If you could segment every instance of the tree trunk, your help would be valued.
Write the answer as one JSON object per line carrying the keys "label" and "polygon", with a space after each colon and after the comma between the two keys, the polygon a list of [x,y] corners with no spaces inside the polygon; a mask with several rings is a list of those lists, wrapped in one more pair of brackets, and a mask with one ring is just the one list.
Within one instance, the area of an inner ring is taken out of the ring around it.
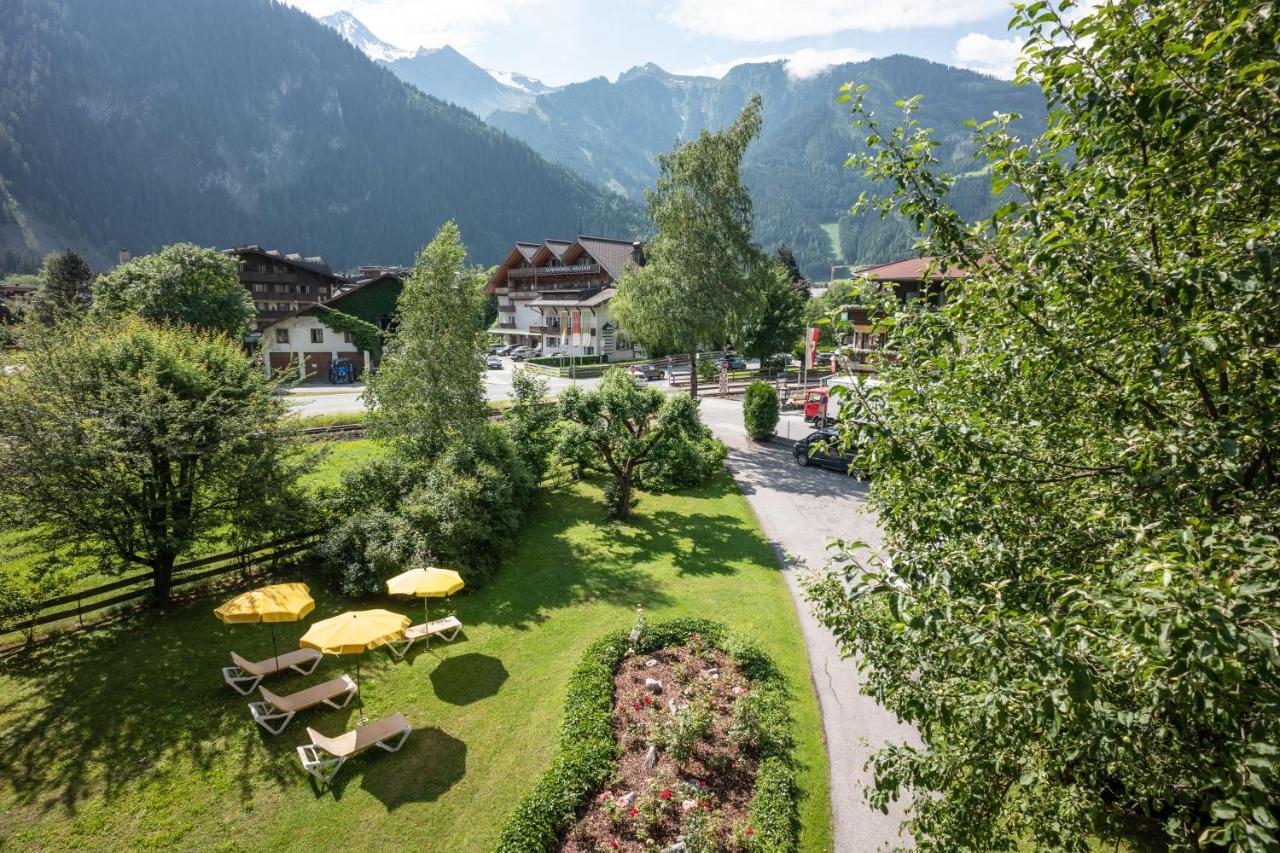
{"label": "tree trunk", "polygon": [[618,478],[618,500],[615,515],[618,520],[625,520],[630,517],[632,488],[632,479],[630,474]]}
{"label": "tree trunk", "polygon": [[690,362],[690,395],[696,401],[698,398],[698,373],[697,355],[696,348],[689,354]]}
{"label": "tree trunk", "polygon": [[173,576],[173,568],[176,561],[176,556],[172,554],[159,554],[155,559],[152,565],[153,577],[153,594],[155,603],[160,604],[169,603]]}

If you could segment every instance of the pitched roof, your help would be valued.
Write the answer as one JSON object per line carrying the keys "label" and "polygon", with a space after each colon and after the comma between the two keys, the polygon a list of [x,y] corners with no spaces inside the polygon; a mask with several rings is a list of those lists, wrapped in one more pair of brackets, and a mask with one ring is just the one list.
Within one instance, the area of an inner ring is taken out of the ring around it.
{"label": "pitched roof", "polygon": [[580,251],[584,251],[598,262],[613,280],[617,280],[628,265],[634,265],[633,252],[636,246],[633,241],[620,239],[586,236],[579,236],[575,242],[574,247],[565,252],[566,259],[576,256]]}
{"label": "pitched roof", "polygon": [[540,246],[540,244],[516,241],[515,250],[519,252],[522,257],[527,261],[531,260]]}
{"label": "pitched roof", "polygon": [[928,280],[933,281],[961,278],[968,275],[968,271],[958,267],[950,267],[943,273],[936,265],[934,256],[924,256],[868,267],[856,272],[856,276],[886,281],[907,282]]}
{"label": "pitched roof", "polygon": [[239,257],[248,254],[258,254],[337,280],[343,280],[342,276],[335,274],[322,257],[318,256],[303,257],[299,254],[293,253],[284,254],[275,249],[267,250],[258,245],[237,246],[224,250],[224,254]]}

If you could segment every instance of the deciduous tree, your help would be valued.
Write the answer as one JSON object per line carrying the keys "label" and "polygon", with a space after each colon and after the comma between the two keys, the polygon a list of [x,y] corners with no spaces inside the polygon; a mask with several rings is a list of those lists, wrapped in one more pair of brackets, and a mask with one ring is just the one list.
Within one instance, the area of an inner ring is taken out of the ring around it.
{"label": "deciduous tree", "polygon": [[[646,249],[648,265],[623,272],[612,307],[621,325],[650,350],[688,352],[693,365],[699,346],[726,343],[744,322],[759,312],[768,269],[766,257],[752,241],[752,208],[750,196],[741,181],[741,165],[746,148],[759,133],[762,99],[754,95],[732,126],[714,133],[705,130],[695,139],[659,157],[660,173],[655,191],[647,192],[649,211],[658,233]],[[697,394],[697,373],[691,374],[691,397]]]}
{"label": "deciduous tree", "polygon": [[907,100],[905,125],[891,131],[859,109],[875,151],[860,162],[868,177],[898,189],[886,203],[928,232],[921,248],[946,268],[967,268],[939,312],[910,306],[889,319],[894,361],[886,363],[859,436],[889,559],[848,547],[841,572],[812,589],[823,620],[864,666],[864,689],[920,729],[922,746],[888,745],[873,755],[878,805],[906,788],[914,791],[908,830],[928,849],[1083,849],[1124,826],[1178,849],[1275,850],[1280,806],[1280,289],[1274,245],[1280,230],[1280,80],[1276,72],[1277,17],[1271,7],[1244,0],[1113,0],[1080,17],[1039,1],[1019,7],[1013,26],[1029,34],[1023,77],[1044,89],[1055,107],[1043,138],[1020,142],[1000,116],[976,128],[997,188],[1016,188],[992,219],[971,228],[944,201],[949,185]]}
{"label": "deciduous tree", "polygon": [[96,316],[110,318],[134,313],[149,321],[182,324],[200,330],[212,330],[239,340],[250,330],[255,314],[252,297],[239,280],[238,260],[217,250],[184,243],[168,245],[158,253],[134,258],[95,280],[93,287],[93,308]]}
{"label": "deciduous tree", "polygon": [[457,225],[448,221],[418,256],[413,272],[398,300],[399,326],[391,336],[380,368],[370,381],[366,393],[370,407],[369,426],[373,434],[429,456],[439,453],[455,435],[486,418],[483,378],[485,275],[483,269],[466,266],[466,250]]}
{"label": "deciduous tree", "polygon": [[[702,478],[710,473],[709,457],[716,465],[723,460],[723,447],[699,420],[696,400],[682,395],[670,397],[653,388],[641,388],[620,368],[607,370],[598,388],[589,392],[575,386],[560,394],[560,414],[566,422],[560,438],[559,455],[588,469],[600,471],[614,478],[606,489],[606,501],[612,518],[627,519],[632,511],[635,485],[651,473],[653,485],[671,487],[690,484],[689,477]],[[678,462],[679,474],[665,469],[672,460]]]}
{"label": "deciduous tree", "polygon": [[300,464],[280,421],[286,410],[256,364],[225,336],[149,324],[133,317],[117,325],[61,327],[23,342],[32,352],[23,370],[0,377],[0,525],[24,530],[51,550],[66,549],[97,556],[107,568],[145,567],[153,571],[155,599],[168,599],[175,562],[195,544],[221,534],[246,518],[293,509]]}

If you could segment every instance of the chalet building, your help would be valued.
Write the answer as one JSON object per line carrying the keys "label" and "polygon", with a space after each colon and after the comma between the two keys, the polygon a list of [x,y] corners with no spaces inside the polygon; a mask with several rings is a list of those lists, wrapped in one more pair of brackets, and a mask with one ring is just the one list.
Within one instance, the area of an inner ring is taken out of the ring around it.
{"label": "chalet building", "polygon": [[0,302],[8,306],[15,314],[33,304],[38,285],[30,284],[8,283],[0,281]]}
{"label": "chalet building", "polygon": [[[854,273],[855,279],[863,279],[882,289],[891,289],[899,302],[906,303],[923,299],[932,307],[939,308],[945,304],[948,282],[968,275],[966,270],[951,267],[944,273],[934,267],[934,257],[924,256],[864,268]],[[885,345],[886,336],[879,328],[868,306],[856,305],[844,306],[842,314],[850,329],[841,348],[853,371],[876,372],[875,363]]]}
{"label": "chalet building", "polygon": [[276,250],[266,250],[256,245],[232,247],[224,253],[240,260],[240,281],[251,293],[257,313],[257,329],[261,331],[277,320],[295,314],[309,306],[325,302],[334,296],[346,281],[343,276],[334,273],[321,257],[303,257],[297,254],[282,254]]}
{"label": "chalet building", "polygon": [[261,344],[264,370],[268,376],[281,369],[296,369],[300,380],[311,382],[327,382],[330,367],[340,359],[352,361],[358,379],[374,368],[377,353],[359,347],[350,331],[343,330],[333,311],[373,324],[383,333],[394,326],[397,302],[409,272],[401,268],[363,267],[354,275],[355,280],[345,282],[336,294],[322,303],[306,305],[263,326]]}
{"label": "chalet building", "polygon": [[628,338],[619,331],[609,312],[609,302],[616,293],[615,283],[628,266],[644,266],[643,244],[628,240],[581,236],[572,241],[548,240],[541,243],[518,242],[487,283],[487,292],[497,294],[499,318],[490,331],[506,343],[536,347],[545,355],[605,356],[612,360],[634,357],[634,350]]}

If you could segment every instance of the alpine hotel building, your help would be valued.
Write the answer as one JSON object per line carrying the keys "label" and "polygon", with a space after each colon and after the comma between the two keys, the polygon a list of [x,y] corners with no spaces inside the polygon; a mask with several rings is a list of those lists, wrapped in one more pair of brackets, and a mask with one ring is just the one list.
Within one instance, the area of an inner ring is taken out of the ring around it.
{"label": "alpine hotel building", "polygon": [[486,291],[497,295],[499,319],[490,330],[506,343],[540,348],[543,355],[603,356],[612,361],[635,357],[632,344],[618,328],[609,311],[609,302],[616,293],[615,283],[628,266],[644,266],[643,244],[627,240],[582,236],[572,241],[548,240],[541,243],[518,242],[490,278]]}

